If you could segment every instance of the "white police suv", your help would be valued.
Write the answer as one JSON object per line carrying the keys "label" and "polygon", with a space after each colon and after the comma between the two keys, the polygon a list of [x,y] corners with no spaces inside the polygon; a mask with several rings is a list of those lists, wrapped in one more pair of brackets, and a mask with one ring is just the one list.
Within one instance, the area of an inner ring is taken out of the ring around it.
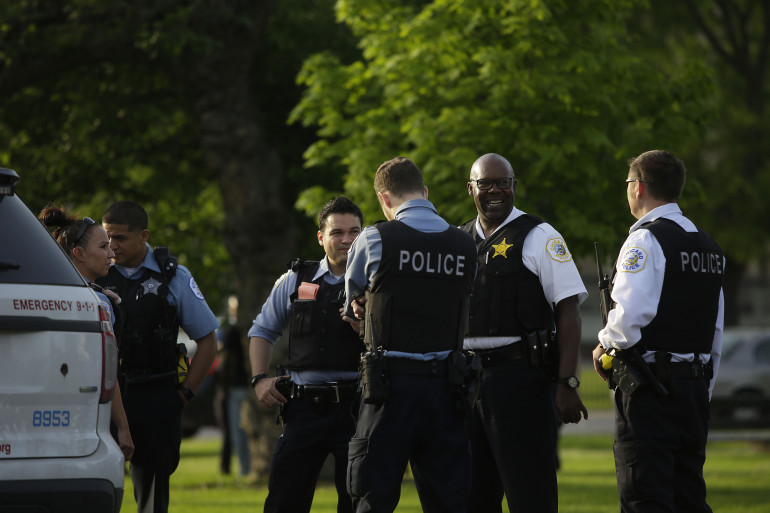
{"label": "white police suv", "polygon": [[120,510],[124,485],[124,461],[122,453],[110,434],[110,404],[117,377],[117,344],[105,310],[56,242],[14,191],[19,176],[12,170],[0,168],[0,512],[43,512],[114,513]]}

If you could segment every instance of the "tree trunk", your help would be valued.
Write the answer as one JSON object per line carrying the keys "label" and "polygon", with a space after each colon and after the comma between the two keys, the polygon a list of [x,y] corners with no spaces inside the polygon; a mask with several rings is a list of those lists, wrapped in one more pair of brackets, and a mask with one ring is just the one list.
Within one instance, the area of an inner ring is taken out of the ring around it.
{"label": "tree trunk", "polygon": [[[265,1],[232,0],[214,2],[201,10],[202,17],[196,20],[221,46],[200,55],[191,56],[189,73],[185,78],[190,80],[194,108],[199,120],[199,128],[205,163],[218,177],[226,218],[222,236],[233,263],[238,282],[238,323],[245,334],[278,275],[284,270],[284,264],[294,253],[293,243],[295,230],[291,224],[290,207],[282,202],[282,164],[278,155],[265,141],[251,81],[254,71],[252,67],[272,4]],[[266,477],[273,446],[277,438],[274,411],[264,410],[252,396],[247,418],[252,448],[252,466],[258,478]]]}

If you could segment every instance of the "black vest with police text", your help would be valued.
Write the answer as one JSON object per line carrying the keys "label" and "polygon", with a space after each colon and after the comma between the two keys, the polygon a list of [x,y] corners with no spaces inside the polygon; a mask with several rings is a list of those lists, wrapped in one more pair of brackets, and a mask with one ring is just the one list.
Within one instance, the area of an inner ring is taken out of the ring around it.
{"label": "black vest with police text", "polygon": [[651,323],[641,330],[642,337],[640,342],[645,350],[685,353],[709,353],[712,345],[718,311],[719,298],[724,274],[722,250],[705,231],[687,232],[672,220],[660,218],[640,227],[651,231],[662,248],[666,261],[664,280],[657,312]]}
{"label": "black vest with police text", "polygon": [[[297,284],[291,296],[291,320],[289,336],[289,356],[286,366],[289,370],[311,370],[320,369],[343,370],[357,370],[364,347],[363,342],[347,322],[343,321],[339,311],[345,304],[344,280],[335,285],[330,285],[321,276],[313,282],[313,278],[319,267],[319,262],[305,261],[295,259],[288,264],[291,269],[297,273]],[[299,299],[299,287],[303,282],[312,283],[319,286],[314,299]]]}
{"label": "black vest with police text", "polygon": [[96,280],[99,285],[115,292],[121,297],[122,327],[117,335],[119,346],[120,369],[129,376],[160,374],[176,370],[179,357],[177,347],[179,324],[176,308],[168,303],[169,284],[176,270],[176,258],[167,256],[167,248],[155,248],[156,261],[165,272],[157,272],[144,268],[139,278],[126,278],[113,266],[106,277]]}
{"label": "black vest with police text", "polygon": [[545,297],[539,278],[523,265],[522,252],[524,241],[532,229],[542,223],[541,219],[529,214],[523,214],[499,229],[490,237],[483,239],[476,233],[476,219],[464,223],[461,228],[472,235],[477,246],[478,256],[478,272],[471,297],[467,336],[472,337],[499,336],[522,336],[528,333],[549,328],[552,315],[552,311]]}
{"label": "black vest with police text", "polygon": [[468,299],[471,292],[476,266],[476,256],[472,238],[454,226],[440,233],[423,233],[399,221],[391,221],[374,225],[382,237],[382,259],[367,294],[365,336],[367,347],[381,347],[387,350],[421,353],[461,349]]}

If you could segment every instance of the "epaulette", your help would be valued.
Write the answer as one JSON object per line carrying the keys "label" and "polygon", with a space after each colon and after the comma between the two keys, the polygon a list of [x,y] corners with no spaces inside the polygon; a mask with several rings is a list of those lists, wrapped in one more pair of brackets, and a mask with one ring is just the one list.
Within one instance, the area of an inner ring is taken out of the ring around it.
{"label": "epaulette", "polygon": [[319,264],[319,261],[303,260],[299,258],[294,258],[286,263],[286,267],[291,270],[295,272],[299,272],[301,268],[317,265]]}

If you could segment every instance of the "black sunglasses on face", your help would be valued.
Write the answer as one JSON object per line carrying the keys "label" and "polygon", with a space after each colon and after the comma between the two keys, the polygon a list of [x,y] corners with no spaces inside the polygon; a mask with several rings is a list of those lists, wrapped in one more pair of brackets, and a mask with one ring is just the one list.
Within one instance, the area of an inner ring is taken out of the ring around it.
{"label": "black sunglasses on face", "polygon": [[475,182],[479,190],[490,190],[495,183],[499,189],[508,189],[511,187],[514,179],[509,177],[508,178],[492,179],[484,179],[470,180],[470,182]]}

